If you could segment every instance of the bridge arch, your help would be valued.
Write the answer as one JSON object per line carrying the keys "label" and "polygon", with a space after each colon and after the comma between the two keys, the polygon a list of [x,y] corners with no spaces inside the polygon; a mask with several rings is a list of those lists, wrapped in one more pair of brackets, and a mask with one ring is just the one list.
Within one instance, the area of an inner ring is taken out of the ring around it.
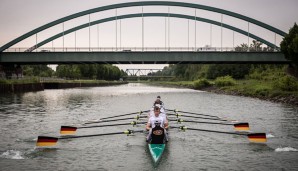
{"label": "bridge arch", "polygon": [[70,15],[59,19],[44,25],[33,30],[11,41],[0,48],[0,52],[2,52],[6,49],[27,38],[48,28],[52,27],[56,25],[75,18],[94,13],[109,10],[120,8],[130,7],[145,6],[171,6],[184,7],[204,10],[219,13],[237,18],[257,25],[273,32],[282,36],[286,36],[286,33],[278,29],[267,24],[249,17],[233,12],[218,8],[203,5],[190,3],[181,2],[161,1],[142,1],[140,2],[131,2],[109,5],[100,7],[87,10]]}
{"label": "bridge arch", "polygon": [[[30,51],[32,51],[58,38],[66,35],[78,30],[94,25],[112,21],[122,19],[132,18],[141,17],[170,17],[187,19],[199,21],[212,24],[214,25],[221,26],[221,23],[216,21],[199,17],[195,17],[187,15],[170,13],[139,13],[135,14],[129,14],[117,16],[117,19],[115,17],[111,17],[98,20],[89,23],[83,24],[65,31],[57,34],[39,43],[31,48],[30,47]],[[249,33],[249,37],[261,42],[270,47],[274,48],[278,47],[277,46],[255,35],[251,33]],[[229,29],[244,35],[247,36],[248,32],[226,24],[222,23],[222,27]]]}

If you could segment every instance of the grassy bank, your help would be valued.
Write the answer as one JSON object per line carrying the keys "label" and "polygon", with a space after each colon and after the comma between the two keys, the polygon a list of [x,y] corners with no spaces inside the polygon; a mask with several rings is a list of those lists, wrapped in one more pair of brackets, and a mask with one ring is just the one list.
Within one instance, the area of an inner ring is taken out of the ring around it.
{"label": "grassy bank", "polygon": [[252,97],[270,101],[298,106],[298,90],[293,91],[289,91],[276,88],[276,81],[269,81],[250,79],[246,80],[234,80],[234,85],[225,85],[219,86],[216,84],[216,80],[207,80],[208,84],[201,86],[196,85],[196,81],[188,81],[166,82],[144,82],[153,85],[166,86],[173,87],[182,87],[200,90],[217,93],[221,94],[225,94],[243,96]]}
{"label": "grassy bank", "polygon": [[86,87],[93,87],[108,86],[124,84],[127,84],[127,82],[120,81],[116,81],[94,80],[74,80],[52,79],[42,79],[37,77],[34,77],[30,78],[17,79],[5,80],[0,80],[0,94],[9,93],[21,92],[42,91],[45,89],[63,89],[67,88]]}
{"label": "grassy bank", "polygon": [[114,82],[115,84],[119,83],[118,81],[114,81],[98,80],[70,80],[51,78],[46,78],[32,77],[28,77],[30,78],[14,79],[0,79],[0,84],[23,84],[40,83],[80,83],[85,84],[83,83],[90,84],[90,83],[92,84],[109,83],[113,84]]}

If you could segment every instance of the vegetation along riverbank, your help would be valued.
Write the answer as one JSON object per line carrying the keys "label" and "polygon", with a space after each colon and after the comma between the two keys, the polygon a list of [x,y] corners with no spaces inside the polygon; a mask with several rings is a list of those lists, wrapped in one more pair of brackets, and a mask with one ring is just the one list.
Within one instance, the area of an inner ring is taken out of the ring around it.
{"label": "vegetation along riverbank", "polygon": [[290,91],[274,89],[274,85],[271,83],[262,81],[254,80],[234,80],[232,85],[221,85],[215,84],[215,80],[206,80],[202,79],[204,80],[188,81],[163,82],[156,81],[152,82],[144,82],[151,85],[165,86],[189,88],[199,90],[211,92],[220,94],[224,94],[242,96],[257,98],[274,102],[293,105],[298,106],[298,91]]}
{"label": "vegetation along riverbank", "polygon": [[9,93],[25,92],[36,91],[42,91],[46,89],[62,89],[66,88],[85,87],[90,87],[109,86],[114,85],[127,84],[127,82],[121,81],[116,81],[94,80],[68,80],[58,79],[44,78],[32,77],[34,78],[22,79],[0,80],[0,94]]}
{"label": "vegetation along riverbank", "polygon": [[91,65],[83,64],[79,65],[58,65],[55,71],[46,65],[24,65],[16,68],[21,68],[21,72],[17,72],[20,74],[14,74],[15,67],[10,67],[12,68],[6,67],[6,72],[5,76],[0,77],[0,94],[3,93],[28,92],[31,91],[41,91],[45,89],[60,89],[64,88],[87,87],[105,86],[114,85],[125,84],[128,82],[120,81],[115,81],[120,79],[125,73],[121,70],[118,67],[106,64],[89,64]]}

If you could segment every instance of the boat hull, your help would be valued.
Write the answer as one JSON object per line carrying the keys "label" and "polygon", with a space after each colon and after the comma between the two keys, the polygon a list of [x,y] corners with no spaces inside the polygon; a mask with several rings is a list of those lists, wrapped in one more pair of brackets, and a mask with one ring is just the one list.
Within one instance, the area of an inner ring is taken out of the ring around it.
{"label": "boat hull", "polygon": [[159,162],[164,151],[166,146],[166,144],[148,144],[149,150],[152,158],[154,162],[155,163]]}

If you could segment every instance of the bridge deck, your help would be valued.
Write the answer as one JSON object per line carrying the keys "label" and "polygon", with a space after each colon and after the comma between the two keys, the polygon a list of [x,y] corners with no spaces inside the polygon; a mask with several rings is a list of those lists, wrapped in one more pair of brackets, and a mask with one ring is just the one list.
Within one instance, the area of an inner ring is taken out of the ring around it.
{"label": "bridge deck", "polygon": [[176,52],[172,51],[168,52],[135,52],[130,52],[38,52],[34,53],[30,52],[19,52],[21,53],[6,52],[0,53],[0,63],[5,64],[5,63],[24,64],[61,64],[65,63],[69,64],[74,63],[100,63],[107,64],[105,63],[114,64],[177,64],[194,63],[192,64],[201,63],[289,63],[281,52]]}

